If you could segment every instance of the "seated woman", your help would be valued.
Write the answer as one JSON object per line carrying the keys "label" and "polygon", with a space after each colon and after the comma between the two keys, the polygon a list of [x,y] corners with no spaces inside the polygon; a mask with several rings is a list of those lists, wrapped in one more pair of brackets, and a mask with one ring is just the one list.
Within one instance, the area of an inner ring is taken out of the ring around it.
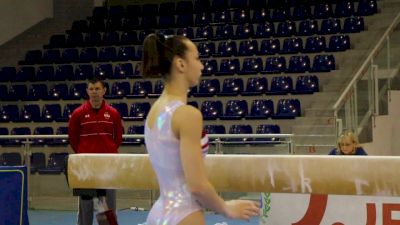
{"label": "seated woman", "polygon": [[368,155],[366,152],[360,145],[357,137],[353,132],[349,131],[345,131],[338,139],[337,146],[337,148],[332,149],[329,154],[330,155]]}

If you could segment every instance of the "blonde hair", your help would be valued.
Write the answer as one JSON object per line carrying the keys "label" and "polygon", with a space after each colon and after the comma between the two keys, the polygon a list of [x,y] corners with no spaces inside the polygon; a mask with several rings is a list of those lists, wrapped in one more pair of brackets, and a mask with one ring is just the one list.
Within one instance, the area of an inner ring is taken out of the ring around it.
{"label": "blonde hair", "polygon": [[352,142],[355,146],[355,149],[360,148],[361,146],[359,143],[357,135],[352,131],[350,130],[346,130],[342,132],[342,133],[339,137],[337,141],[337,153],[339,154],[343,154],[341,150],[341,146],[340,145],[345,137],[349,137]]}

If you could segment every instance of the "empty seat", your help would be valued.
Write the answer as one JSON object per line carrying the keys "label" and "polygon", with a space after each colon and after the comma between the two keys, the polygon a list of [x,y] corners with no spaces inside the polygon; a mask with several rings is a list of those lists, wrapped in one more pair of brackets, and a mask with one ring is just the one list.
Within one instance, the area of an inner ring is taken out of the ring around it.
{"label": "empty seat", "polygon": [[243,80],[240,78],[227,78],[223,80],[222,91],[219,93],[216,94],[219,96],[236,96],[240,95],[243,90],[243,85],[244,87]]}
{"label": "empty seat", "polygon": [[35,73],[35,67],[31,66],[22,66],[17,69],[16,74],[13,78],[12,76],[10,81],[21,82],[34,81]]}
{"label": "empty seat", "polygon": [[320,34],[326,35],[327,34],[333,34],[340,33],[341,31],[341,23],[339,19],[335,18],[332,18],[328,19],[324,19],[321,24],[321,27],[319,33]]}
{"label": "empty seat", "polygon": [[372,15],[378,12],[377,8],[377,4],[376,0],[360,0],[357,7],[357,15],[362,16],[367,16]]}
{"label": "empty seat", "polygon": [[266,78],[264,77],[250,77],[252,78],[248,78],[245,91],[240,94],[244,96],[260,95],[264,93],[264,92],[268,90],[268,82]]}
{"label": "empty seat", "polygon": [[7,85],[1,84],[0,85],[0,100],[7,100],[8,98],[8,89]]}
{"label": "empty seat", "polygon": [[116,109],[119,113],[121,118],[124,118],[128,116],[128,107],[126,103],[111,103],[110,105]]}
{"label": "empty seat", "polygon": [[117,59],[117,53],[115,47],[105,47],[100,49],[98,53],[98,57],[97,61],[103,62],[107,62],[116,61]]}
{"label": "empty seat", "polygon": [[41,99],[46,101],[48,93],[47,85],[45,84],[32,84],[29,90],[29,93],[26,99],[24,100],[36,101]]}
{"label": "empty seat", "polygon": [[186,28],[179,28],[177,31],[177,35],[180,35],[186,37],[190,39],[194,39],[194,34],[193,29],[192,27],[188,27]]}
{"label": "empty seat", "polygon": [[331,70],[335,70],[335,60],[333,55],[316,55],[314,58],[313,62],[312,71],[317,72],[330,72]]}
{"label": "empty seat", "polygon": [[68,154],[69,153],[64,152],[62,153],[51,153],[49,156],[46,168],[38,169],[39,174],[59,174],[63,172],[65,172],[66,162]]}
{"label": "empty seat", "polygon": [[111,18],[120,18],[125,16],[125,11],[124,6],[118,5],[116,6],[110,6],[108,9],[108,17]]}
{"label": "empty seat", "polygon": [[173,15],[160,15],[159,18],[158,23],[158,27],[163,28],[167,28],[174,27],[176,23],[175,18],[175,16]]}
{"label": "empty seat", "polygon": [[208,76],[216,74],[217,70],[218,72],[218,68],[217,61],[214,59],[207,59],[205,60],[201,60],[202,64],[203,64],[204,68],[202,72],[203,77],[204,76]]}
{"label": "empty seat", "polygon": [[[36,127],[34,130],[34,135],[54,135],[54,132],[52,127],[48,127],[49,126],[45,127]],[[31,140],[34,142],[31,144],[36,145],[45,145],[53,140],[49,138],[36,138]]]}
{"label": "empty seat", "polygon": [[287,69],[287,72],[292,73],[303,73],[310,70],[310,60],[308,56],[306,55],[303,55],[299,56],[291,56],[289,60],[289,65]]}
{"label": "empty seat", "polygon": [[[79,47],[84,46],[84,41],[83,34],[81,33],[71,33],[67,35],[66,40],[66,46],[69,47]],[[89,29],[91,29],[95,27],[96,26],[96,29],[92,29],[98,31],[106,29],[105,28],[104,21],[102,20],[92,20],[94,19],[90,20]],[[45,53],[44,51],[43,59],[45,62]],[[50,55],[56,56],[56,54],[53,55],[53,53],[54,52],[48,52],[52,54]],[[97,28],[97,26],[102,26],[100,27]]]}
{"label": "empty seat", "polygon": [[[280,127],[277,125],[263,124],[261,124],[257,126],[256,130],[256,134],[280,134]],[[264,143],[269,144],[278,144],[280,139],[276,137],[272,137],[270,138],[259,138],[255,139],[256,142],[260,142],[260,144]]]}
{"label": "empty seat", "polygon": [[335,12],[335,16],[338,17],[348,17],[355,14],[355,10],[353,1],[339,1],[336,5]]}
{"label": "empty seat", "polygon": [[[104,18],[89,18],[88,20],[89,24],[88,26],[90,31],[95,32],[102,32],[106,30],[105,22]],[[68,41],[67,39],[67,43],[68,45]]]}
{"label": "empty seat", "polygon": [[122,82],[114,82],[111,88],[111,92],[110,95],[105,96],[106,98],[111,99],[121,99],[125,96],[130,94],[130,83],[126,81]]}
{"label": "empty seat", "polygon": [[135,81],[133,85],[132,93],[131,95],[127,95],[127,97],[132,98],[142,98],[146,97],[149,93],[152,93],[152,85],[151,81]]}
{"label": "empty seat", "polygon": [[79,62],[87,63],[89,62],[93,62],[97,61],[97,49],[93,47],[88,47],[90,48],[85,48],[81,49],[80,55],[79,58]]}
{"label": "empty seat", "polygon": [[251,21],[250,15],[250,11],[243,8],[239,9],[234,10],[233,18],[233,22],[237,24],[241,24],[248,23]]}
{"label": "empty seat", "polygon": [[65,63],[72,63],[79,62],[79,54],[78,49],[74,48],[70,48],[68,49],[64,49],[61,54],[61,57],[60,62]]}
{"label": "empty seat", "polygon": [[225,58],[227,59],[222,59],[220,62],[220,68],[216,75],[230,75],[239,74],[240,70],[240,64],[239,59],[235,58],[231,59]]}
{"label": "empty seat", "polygon": [[214,120],[220,117],[221,114],[222,116],[223,110],[223,109],[221,101],[217,101],[219,100],[215,101],[204,101],[201,105],[201,110],[204,120]]}
{"label": "empty seat", "polygon": [[293,89],[292,94],[311,94],[319,91],[319,84],[318,77],[314,75],[307,75],[305,76],[300,76],[297,78],[296,85],[296,90],[294,90]]}
{"label": "empty seat", "polygon": [[113,69],[112,64],[98,64],[95,69],[94,74],[97,78],[103,79],[103,80],[108,78],[113,77]]}
{"label": "empty seat", "polygon": [[237,25],[235,33],[235,38],[238,39],[246,39],[254,37],[254,28],[253,24],[245,23],[246,24],[241,24]]}
{"label": "empty seat", "polygon": [[250,56],[258,54],[258,44],[257,40],[244,40],[246,41],[241,41],[239,45],[238,55],[241,56]]}
{"label": "empty seat", "polygon": [[[28,127],[16,127],[11,130],[10,135],[31,135],[31,129]],[[25,140],[26,139],[8,139],[5,144],[6,145],[20,145],[24,144]]]}
{"label": "empty seat", "polygon": [[331,52],[342,51],[346,51],[344,50],[350,49],[350,37],[347,35],[334,35],[330,37],[329,46],[327,50]]}
{"label": "empty seat", "polygon": [[41,66],[37,68],[36,75],[34,80],[37,81],[43,81],[52,80],[54,76],[54,70],[53,66]]}
{"label": "empty seat", "polygon": [[114,70],[114,74],[113,78],[116,79],[123,79],[127,77],[131,77],[133,74],[133,68],[131,63],[121,63],[116,65]]}
{"label": "empty seat", "polygon": [[349,18],[345,18],[344,22],[343,31],[345,33],[356,33],[360,32],[364,30],[364,19],[361,17],[347,17]]}
{"label": "empty seat", "polygon": [[228,100],[225,107],[225,113],[222,115],[220,115],[220,119],[223,120],[239,120],[247,116],[248,112],[248,108],[247,101],[245,100]]}
{"label": "empty seat", "polygon": [[214,15],[213,22],[219,24],[217,23],[221,24],[225,24],[233,22],[232,21],[231,15],[230,11],[218,11],[220,12],[215,12]]}
{"label": "empty seat", "polygon": [[[251,125],[232,125],[229,129],[229,134],[253,134]],[[224,140],[228,143],[235,144],[246,144],[248,141],[252,141],[252,138],[228,138]]]}
{"label": "empty seat", "polygon": [[67,84],[54,84],[49,90],[49,92],[48,99],[53,100],[57,100],[64,99],[68,98],[68,88]]}
{"label": "empty seat", "polygon": [[265,23],[265,22],[270,20],[270,14],[268,9],[264,8],[260,7],[262,8],[258,8],[254,9],[252,18],[252,22],[255,23],[261,24]]}
{"label": "empty seat", "polygon": [[199,84],[198,87],[199,87],[197,92],[196,93],[192,93],[193,96],[198,97],[211,97],[215,95],[220,92],[220,83],[218,79],[202,79]]}
{"label": "empty seat", "polygon": [[292,36],[296,34],[296,27],[294,21],[283,21],[285,22],[280,22],[277,27],[276,36],[281,37],[288,37]]}
{"label": "empty seat", "polygon": [[213,40],[226,40],[231,39],[234,35],[234,30],[232,25],[228,24],[223,24],[225,25],[218,25],[216,28],[215,36],[214,36]]}
{"label": "empty seat", "polygon": [[291,17],[290,12],[290,8],[286,7],[281,7],[273,9],[271,19],[273,21],[285,21],[290,19]]}
{"label": "empty seat", "polygon": [[30,157],[31,164],[30,169],[31,174],[35,174],[40,169],[42,169],[46,167],[46,163],[45,154],[42,152],[33,152]]}
{"label": "empty seat", "polygon": [[299,25],[299,29],[298,30],[297,35],[302,36],[308,36],[319,33],[318,24],[316,20],[302,20],[304,21],[300,21]]}
{"label": "empty seat", "polygon": [[213,42],[201,42],[197,45],[200,57],[209,57],[215,54],[215,43]]}
{"label": "empty seat", "polygon": [[[3,136],[9,135],[9,131],[8,128],[4,127],[0,127],[0,135]],[[0,145],[3,145],[6,141],[6,139],[0,139]]]}
{"label": "empty seat", "polygon": [[[68,139],[68,137],[64,138],[55,138],[51,140],[51,141],[47,143],[48,145],[59,146],[67,146],[69,142]],[[58,127],[56,130],[56,135],[67,135],[68,133],[68,127]]]}
{"label": "empty seat", "polygon": [[161,95],[164,88],[164,82],[161,80],[157,80],[154,85],[154,89],[153,93],[149,93],[148,96],[149,97],[159,97]]}
{"label": "empty seat", "polygon": [[[97,31],[91,31],[85,35],[84,42],[84,46],[90,47],[95,46],[101,46],[102,44],[102,35]],[[96,54],[97,56],[97,53]]]}
{"label": "empty seat", "polygon": [[326,51],[326,40],[324,36],[311,36],[313,37],[308,37],[306,41],[306,45],[303,51],[303,52],[310,53],[315,53],[319,52]]}
{"label": "empty seat", "polygon": [[252,103],[249,115],[246,116],[246,119],[265,119],[269,118],[274,115],[274,108],[273,101],[269,99],[256,99],[252,101]]}
{"label": "empty seat", "polygon": [[52,77],[52,81],[59,81],[74,80],[74,70],[72,65],[57,65],[55,68],[55,74],[53,78]]}
{"label": "empty seat", "polygon": [[301,111],[300,102],[298,99],[280,99],[278,102],[277,106],[277,110],[276,114],[271,118],[275,119],[293,119],[301,115]]}
{"label": "empty seat", "polygon": [[146,119],[147,115],[150,110],[151,106],[150,103],[146,102],[139,103],[137,102],[138,103],[133,103],[130,107],[129,116],[123,117],[124,120],[133,121],[142,121]]}
{"label": "empty seat", "polygon": [[16,74],[16,68],[14,67],[1,67],[0,70],[0,82],[6,82],[11,81],[15,78]]}
{"label": "empty seat", "polygon": [[280,76],[278,77],[274,77],[272,78],[270,91],[266,92],[267,94],[274,95],[281,95],[290,93],[293,89],[293,82],[291,77],[287,76]]}
{"label": "empty seat", "polygon": [[24,100],[27,98],[28,90],[26,85],[24,84],[18,84],[16,85],[11,85],[9,89],[8,90],[8,99],[5,100],[11,101]]}
{"label": "empty seat", "polygon": [[86,85],[87,87],[86,83],[74,83],[76,84],[72,84],[69,91],[68,99],[75,100],[81,99],[85,99],[87,98]]}
{"label": "empty seat", "polygon": [[209,25],[212,21],[212,17],[210,13],[204,12],[202,12],[195,15],[195,26],[204,26]]}
{"label": "empty seat", "polygon": [[294,21],[301,20],[305,20],[311,18],[311,9],[309,5],[305,4],[300,4],[302,5],[296,6],[293,9],[292,20],[296,20]]}
{"label": "empty seat", "polygon": [[156,17],[158,13],[159,9],[159,5],[157,4],[147,3],[142,5],[142,15],[147,16],[151,16]]}
{"label": "empty seat", "polygon": [[295,54],[303,51],[303,42],[301,38],[297,37],[292,37],[294,38],[286,38],[283,45],[282,52],[284,54]]}
{"label": "empty seat", "polygon": [[[128,127],[127,135],[143,135],[144,133],[144,126],[143,126],[132,125]],[[144,139],[142,138],[124,138],[122,144],[127,145],[139,145],[144,144]]]}
{"label": "empty seat", "polygon": [[156,18],[156,16],[152,16],[146,15],[142,17],[141,23],[141,27],[145,29],[152,29],[158,26],[157,16]]}
{"label": "empty seat", "polygon": [[0,108],[0,122],[17,122],[19,118],[19,109],[17,105],[2,105]]}
{"label": "empty seat", "polygon": [[40,110],[39,105],[35,104],[32,104],[28,105],[24,105],[21,110],[20,116],[19,117],[19,121],[22,122],[32,122],[30,121],[39,122],[40,120]]}
{"label": "empty seat", "polygon": [[314,8],[313,17],[316,19],[325,19],[329,18],[333,16],[333,12],[332,5],[328,3],[319,3],[321,4],[317,4]]}
{"label": "empty seat", "polygon": [[20,166],[22,165],[22,161],[20,153],[15,152],[7,153],[8,152],[1,154],[0,161],[0,165],[3,166]]}
{"label": "empty seat", "polygon": [[269,57],[266,59],[266,63],[264,71],[261,72],[265,73],[281,73],[286,71],[286,59],[282,56],[278,57]]}
{"label": "empty seat", "polygon": [[117,60],[119,61],[123,61],[136,60],[137,58],[135,50],[136,49],[132,46],[123,46],[125,47],[120,47],[118,50]]}
{"label": "empty seat", "polygon": [[210,26],[205,26],[203,27],[198,27],[196,30],[196,37],[194,38],[201,40],[209,40],[213,39],[214,36],[212,27]]}
{"label": "empty seat", "polygon": [[194,11],[197,12],[209,12],[211,9],[210,1],[208,0],[195,0],[194,3]]}
{"label": "empty seat", "polygon": [[58,119],[62,117],[61,112],[61,106],[58,104],[45,104],[42,109],[41,120],[44,122],[48,122],[57,121],[58,123]]}
{"label": "empty seat", "polygon": [[237,54],[237,46],[235,41],[223,41],[218,44],[218,50],[216,54],[214,55],[224,57],[232,56],[236,56]]}
{"label": "empty seat", "polygon": [[263,70],[263,66],[262,59],[259,57],[255,58],[246,58],[243,60],[243,64],[240,74],[256,74],[262,71]]}
{"label": "empty seat", "polygon": [[[207,134],[225,134],[226,132],[224,125],[205,125],[203,131]],[[212,137],[209,138],[210,142],[214,141],[218,138],[210,138]]]}
{"label": "empty seat", "polygon": [[123,45],[128,45],[139,44],[137,32],[133,30],[131,30],[132,28],[130,29],[125,29],[126,31],[121,34],[120,39],[120,44]]}
{"label": "empty seat", "polygon": [[279,53],[281,48],[280,47],[280,43],[279,39],[265,39],[263,40],[262,40],[259,53],[261,55],[272,55],[277,54]]}
{"label": "empty seat", "polygon": [[[121,18],[107,18],[105,24],[105,30],[108,32],[113,32],[121,30],[123,30],[123,19]],[[105,41],[105,43],[112,43],[107,41],[111,40],[113,43],[117,43],[113,41],[119,40],[119,38],[117,39],[114,38],[118,36],[114,36],[110,39]]]}
{"label": "empty seat", "polygon": [[220,0],[214,0],[212,1],[211,2],[211,9],[215,10],[216,11],[220,11],[225,10],[229,8],[230,8],[230,1]]}
{"label": "empty seat", "polygon": [[59,119],[60,123],[62,121],[67,122],[70,118],[74,110],[80,106],[82,104],[67,104],[64,106],[62,118]]}
{"label": "empty seat", "polygon": [[[102,41],[103,45],[109,46],[114,45],[119,45],[120,40],[119,33],[116,31],[107,31],[103,36],[103,37]],[[102,49],[100,49],[99,54],[99,59],[101,59],[100,54]],[[111,59],[110,61],[112,61]]]}
{"label": "empty seat", "polygon": [[26,52],[25,56],[25,60],[19,63],[19,64],[24,65],[40,64],[42,61],[42,51],[40,50],[30,50]]}
{"label": "empty seat", "polygon": [[176,3],[176,11],[175,9],[176,14],[180,15],[181,14],[192,13],[193,11],[193,2],[191,1],[180,1]]}

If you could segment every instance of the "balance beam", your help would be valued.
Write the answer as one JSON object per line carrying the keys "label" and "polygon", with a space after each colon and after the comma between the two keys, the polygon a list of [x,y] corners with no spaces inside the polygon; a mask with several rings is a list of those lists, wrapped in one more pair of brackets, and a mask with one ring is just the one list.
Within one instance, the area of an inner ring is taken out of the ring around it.
{"label": "balance beam", "polygon": [[[263,192],[286,193],[310,193],[348,195],[365,195],[400,196],[400,157],[394,156],[309,156],[287,155],[206,155],[205,162],[208,175],[211,182],[218,191],[237,192]],[[153,190],[158,189],[156,177],[149,160],[148,155],[144,154],[71,154],[68,159],[67,176],[70,188],[89,189],[95,188],[102,189],[122,189]]]}

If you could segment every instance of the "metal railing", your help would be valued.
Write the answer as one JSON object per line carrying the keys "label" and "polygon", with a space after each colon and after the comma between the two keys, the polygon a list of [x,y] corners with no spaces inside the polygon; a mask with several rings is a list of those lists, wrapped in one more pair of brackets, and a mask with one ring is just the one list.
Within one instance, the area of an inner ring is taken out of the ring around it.
{"label": "metal railing", "polygon": [[380,115],[380,109],[382,112],[383,103],[386,101],[382,99],[391,87],[392,80],[393,76],[397,74],[400,63],[400,57],[395,57],[396,52],[391,50],[397,46],[399,41],[392,37],[400,22],[400,13],[398,13],[391,24],[383,34],[378,42],[342,93],[333,106],[334,114],[336,121],[336,133],[337,135],[345,129],[350,129],[360,134],[366,126],[375,124],[375,116]]}

